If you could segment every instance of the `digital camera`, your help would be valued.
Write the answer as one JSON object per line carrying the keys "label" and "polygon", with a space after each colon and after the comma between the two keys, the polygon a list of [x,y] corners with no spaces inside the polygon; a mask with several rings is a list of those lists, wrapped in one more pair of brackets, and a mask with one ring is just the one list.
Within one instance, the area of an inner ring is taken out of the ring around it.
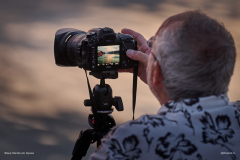
{"label": "digital camera", "polygon": [[131,68],[138,64],[137,61],[132,60],[126,56],[126,51],[129,49],[137,50],[137,43],[132,36],[126,34],[116,33],[110,28],[106,27],[104,28],[96,28],[92,29],[86,33],[86,32],[70,28],[66,28],[58,30],[55,35],[54,49],[55,61],[58,66],[78,66],[86,70],[95,71],[93,72],[102,71],[115,70],[122,69],[126,69]]}

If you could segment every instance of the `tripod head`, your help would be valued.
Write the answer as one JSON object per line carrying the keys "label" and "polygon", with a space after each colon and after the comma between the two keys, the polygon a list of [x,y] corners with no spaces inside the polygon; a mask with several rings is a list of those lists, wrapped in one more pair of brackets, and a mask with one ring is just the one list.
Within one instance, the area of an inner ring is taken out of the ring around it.
{"label": "tripod head", "polygon": [[91,72],[94,77],[98,76],[101,80],[100,79],[100,84],[95,86],[93,89],[93,93],[92,94],[90,89],[90,99],[85,99],[84,101],[84,105],[87,106],[91,106],[91,110],[93,114],[89,114],[88,118],[88,122],[92,129],[87,129],[83,131],[80,132],[79,137],[76,142],[73,150],[72,155],[73,155],[71,160],[78,160],[85,156],[90,145],[90,143],[93,143],[97,141],[97,148],[101,143],[101,138],[108,133],[110,129],[116,125],[116,124],[112,116],[110,115],[113,111],[112,106],[116,106],[114,107],[119,111],[123,111],[123,105],[121,97],[112,97],[112,90],[110,86],[111,85],[105,84],[105,79],[111,77],[116,77],[116,72],[104,72],[106,73],[100,72]]}
{"label": "tripod head", "polygon": [[[123,111],[123,105],[121,97],[116,97],[112,98],[112,90],[110,86],[111,85],[105,84],[105,80],[103,77],[100,82],[100,85],[96,85],[93,90],[93,96],[97,106],[97,113],[101,114],[102,113],[111,114],[113,110],[112,107],[114,105],[117,110],[118,111]],[[84,105],[87,106],[92,106],[93,104],[92,100],[88,99],[84,100]]]}

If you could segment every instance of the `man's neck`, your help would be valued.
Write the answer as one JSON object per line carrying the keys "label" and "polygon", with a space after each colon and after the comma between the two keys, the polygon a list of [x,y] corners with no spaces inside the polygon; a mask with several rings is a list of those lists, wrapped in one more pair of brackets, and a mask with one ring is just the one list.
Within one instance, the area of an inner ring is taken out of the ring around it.
{"label": "man's neck", "polygon": [[161,105],[165,105],[164,104],[171,100],[165,92],[164,91],[160,93],[159,92],[158,96],[156,96]]}

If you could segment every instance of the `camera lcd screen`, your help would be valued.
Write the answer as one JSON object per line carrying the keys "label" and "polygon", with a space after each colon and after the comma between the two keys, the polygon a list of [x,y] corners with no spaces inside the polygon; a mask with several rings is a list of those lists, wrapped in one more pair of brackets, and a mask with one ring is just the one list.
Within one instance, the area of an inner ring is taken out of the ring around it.
{"label": "camera lcd screen", "polygon": [[98,46],[97,49],[98,56],[97,60],[98,66],[113,65],[119,65],[120,61],[120,57],[119,55],[120,49],[120,45],[108,45],[106,46]]}

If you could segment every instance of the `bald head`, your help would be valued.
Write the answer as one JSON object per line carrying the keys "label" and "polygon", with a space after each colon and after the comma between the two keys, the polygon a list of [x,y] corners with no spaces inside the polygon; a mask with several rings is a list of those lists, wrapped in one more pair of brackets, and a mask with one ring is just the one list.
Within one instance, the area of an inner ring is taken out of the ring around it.
{"label": "bald head", "polygon": [[173,26],[173,25],[180,24],[186,20],[188,16],[188,14],[189,13],[185,12],[183,13],[182,13],[172,16],[165,20],[158,30],[156,34],[157,35],[161,34],[161,30],[162,32],[165,28],[169,28]]}

